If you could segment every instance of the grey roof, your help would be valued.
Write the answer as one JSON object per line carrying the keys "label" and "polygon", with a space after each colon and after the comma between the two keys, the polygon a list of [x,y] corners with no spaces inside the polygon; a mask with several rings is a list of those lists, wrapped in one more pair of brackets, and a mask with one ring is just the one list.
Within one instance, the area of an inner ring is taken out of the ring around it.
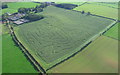
{"label": "grey roof", "polygon": [[17,20],[19,21],[14,21],[15,24],[23,24],[24,22]]}
{"label": "grey roof", "polygon": [[13,21],[17,20],[26,15],[24,14],[16,13],[18,14],[15,14],[7,18]]}
{"label": "grey roof", "polygon": [[20,19],[16,21],[13,22],[18,25],[21,24],[28,22],[30,21],[28,20],[24,19]]}

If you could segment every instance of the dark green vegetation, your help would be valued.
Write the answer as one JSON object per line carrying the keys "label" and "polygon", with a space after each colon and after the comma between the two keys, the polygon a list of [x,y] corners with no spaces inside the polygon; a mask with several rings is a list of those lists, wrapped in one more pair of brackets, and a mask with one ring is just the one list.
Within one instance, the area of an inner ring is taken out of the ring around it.
{"label": "dark green vegetation", "polygon": [[46,3],[39,3],[41,4],[34,6],[36,7],[28,8],[23,7],[25,8],[19,8],[18,11],[20,13],[24,13],[28,14],[31,13],[35,13],[42,12],[44,10],[42,9],[48,6]]}
{"label": "dark green vegetation", "polygon": [[52,69],[47,72],[52,73],[117,73],[118,71],[118,41],[114,39],[104,36],[102,36],[100,37],[93,42],[81,52],[77,54],[77,55],[70,59],[64,62]]}
{"label": "dark green vegetation", "polygon": [[2,5],[0,5],[0,8],[4,9],[9,7],[7,5],[6,3],[2,3]]}
{"label": "dark green vegetation", "polygon": [[78,12],[67,10],[61,8],[53,7],[55,6],[50,6],[46,8],[45,8],[42,14],[46,17],[45,18],[39,21],[34,22],[21,25],[15,28],[14,29],[17,36],[17,37],[21,42],[29,51],[42,66],[46,69],[61,61],[74,53],[78,51],[87,43],[97,34],[103,30],[113,22],[113,21],[106,19],[93,16],[87,16],[86,14],[82,14]]}
{"label": "dark green vegetation", "polygon": [[78,6],[79,5],[72,4],[62,3],[60,4],[55,4],[56,7],[58,7],[71,10],[72,9]]}
{"label": "dark green vegetation", "polygon": [[119,25],[117,24],[114,26],[103,35],[116,39],[120,40],[119,36],[118,38],[118,32],[119,34],[118,30],[119,26],[118,28]]}
{"label": "dark green vegetation", "polygon": [[35,5],[39,5],[41,4],[30,2],[9,2],[7,3],[8,7],[8,8],[2,10],[2,14],[5,13],[10,12],[8,13],[12,13],[10,14],[17,12],[19,8],[23,7],[26,8],[31,8],[37,6]]}
{"label": "dark green vegetation", "polygon": [[35,21],[45,18],[41,15],[33,14],[29,14],[24,17],[24,18],[31,21]]}
{"label": "dark green vegetation", "polygon": [[3,34],[2,39],[2,60],[3,58],[2,62],[2,66],[3,68],[2,69],[3,73],[37,73],[37,72],[34,68],[26,58],[22,52],[14,43],[10,35],[6,34]]}

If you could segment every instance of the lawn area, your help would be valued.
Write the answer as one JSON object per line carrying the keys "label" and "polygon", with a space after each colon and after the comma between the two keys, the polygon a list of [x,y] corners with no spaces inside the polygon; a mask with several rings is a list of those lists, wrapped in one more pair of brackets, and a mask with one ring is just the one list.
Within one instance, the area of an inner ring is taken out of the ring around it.
{"label": "lawn area", "polygon": [[74,53],[78,51],[85,45],[92,40],[93,40],[96,35],[97,35],[113,22],[112,20],[102,18],[94,16],[83,14],[79,13],[79,12],[67,10],[62,8],[58,8],[53,6],[48,6],[50,7],[45,8],[43,12],[40,14],[42,14],[46,17],[44,19],[37,21],[29,23],[24,24],[14,27],[15,33],[20,42],[25,46],[38,62],[42,65],[45,70],[49,68],[59,62],[65,59],[70,56]]}
{"label": "lawn area", "polygon": [[39,5],[41,4],[30,2],[9,2],[7,3],[8,7],[9,8],[3,9],[2,10],[2,14],[7,12],[12,13],[18,12],[17,11],[18,9],[22,7],[27,8],[36,7],[34,6]]}
{"label": "lawn area", "polygon": [[8,34],[4,34],[2,37],[2,65],[3,69],[2,67],[3,73],[37,73],[37,72],[34,68],[26,58],[22,52],[14,43],[10,35]]}
{"label": "lawn area", "polygon": [[113,8],[101,5],[93,4],[84,4],[84,5],[74,8],[74,10],[81,11],[85,10],[83,11],[87,12],[91,12],[91,14],[94,14],[104,16],[109,18],[118,19],[118,9]]}
{"label": "lawn area", "polygon": [[119,31],[118,33],[118,26],[120,25],[117,24],[114,26],[103,35],[116,39],[120,40],[120,38],[118,36]]}
{"label": "lawn area", "polygon": [[87,47],[81,52],[79,53],[75,56],[64,62],[59,65],[48,71],[48,73],[118,73],[118,41],[105,36],[102,36],[98,38]]}

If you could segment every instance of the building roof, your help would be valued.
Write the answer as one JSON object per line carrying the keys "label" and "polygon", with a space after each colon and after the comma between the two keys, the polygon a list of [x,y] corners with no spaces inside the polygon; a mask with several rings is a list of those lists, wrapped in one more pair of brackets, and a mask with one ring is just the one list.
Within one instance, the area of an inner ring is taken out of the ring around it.
{"label": "building roof", "polygon": [[14,21],[14,23],[20,25],[18,24],[23,24],[24,22],[17,20],[19,21]]}
{"label": "building roof", "polygon": [[13,22],[18,25],[21,24],[28,22],[30,21],[28,20],[24,19],[20,19],[16,21]]}
{"label": "building roof", "polygon": [[24,16],[26,15],[24,14],[16,13],[12,15],[13,16],[8,17],[8,19],[14,21],[19,19]]}

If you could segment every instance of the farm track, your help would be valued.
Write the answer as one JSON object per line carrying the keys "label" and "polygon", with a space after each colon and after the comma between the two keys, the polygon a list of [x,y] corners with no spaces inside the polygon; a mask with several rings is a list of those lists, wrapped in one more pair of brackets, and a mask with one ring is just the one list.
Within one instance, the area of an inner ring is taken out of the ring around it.
{"label": "farm track", "polygon": [[40,73],[46,74],[46,72],[42,67],[34,58],[29,52],[19,41],[14,33],[14,31],[12,27],[8,24],[8,27],[10,31],[10,33],[14,41],[19,47],[23,52],[29,60]]}

